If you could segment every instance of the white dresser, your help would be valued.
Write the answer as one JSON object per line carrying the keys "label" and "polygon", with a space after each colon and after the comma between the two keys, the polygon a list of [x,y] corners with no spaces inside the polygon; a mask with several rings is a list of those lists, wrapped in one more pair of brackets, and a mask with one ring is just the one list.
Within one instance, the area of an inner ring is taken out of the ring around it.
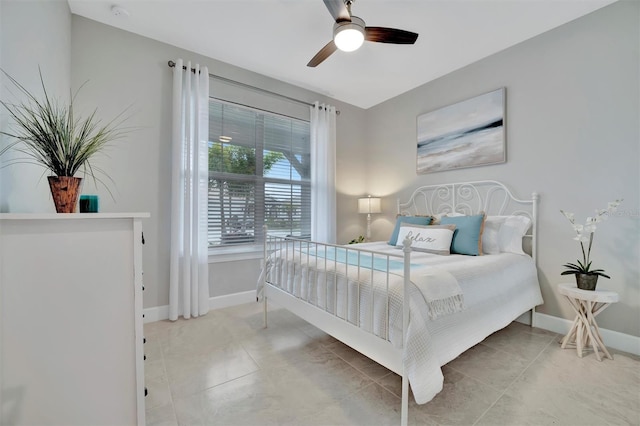
{"label": "white dresser", "polygon": [[150,215],[146,213],[87,213],[83,214],[0,214],[0,424],[77,425],[144,425],[144,366],[142,294],[142,220]]}

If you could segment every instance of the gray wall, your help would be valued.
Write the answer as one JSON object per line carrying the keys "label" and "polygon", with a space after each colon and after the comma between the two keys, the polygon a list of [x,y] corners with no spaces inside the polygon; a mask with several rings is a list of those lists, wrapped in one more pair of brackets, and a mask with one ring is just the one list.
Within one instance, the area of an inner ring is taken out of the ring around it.
{"label": "gray wall", "polygon": [[[70,64],[71,16],[67,2],[63,0],[53,0],[45,2],[2,0],[0,19],[0,67],[31,92],[38,95],[43,94],[38,69],[38,65],[42,72],[44,82],[50,95],[65,100],[69,98],[70,80]],[[43,168],[26,164],[21,164],[0,169],[0,212],[56,212],[51,198],[46,178],[43,178]],[[19,102],[23,98],[2,73],[0,80],[0,96],[4,101]],[[6,129],[8,120],[6,111],[1,107],[0,116],[0,128]],[[3,165],[17,156],[7,152],[1,159]],[[0,147],[4,147],[9,140],[6,136],[0,136]]]}
{"label": "gray wall", "polygon": [[[318,100],[328,102],[336,106],[341,112],[337,119],[338,145],[338,233],[340,241],[348,241],[352,234],[361,233],[362,222],[355,212],[354,190],[359,194],[364,190],[364,166],[351,160],[361,155],[364,146],[362,130],[364,119],[363,110],[275,80],[181,49],[73,15],[72,23],[71,60],[72,66],[71,79],[72,87],[77,87],[86,81],[79,103],[87,108],[99,107],[100,114],[106,118],[115,117],[126,105],[132,105],[129,125],[139,128],[124,140],[115,144],[102,164],[114,181],[113,190],[115,202],[103,188],[94,189],[91,182],[86,182],[84,192],[100,194],[101,211],[150,211],[151,217],[144,226],[147,243],[144,250],[145,284],[144,307],[168,305],[170,206],[170,140],[172,71],[167,65],[167,60],[181,58],[206,65],[212,73],[311,102]],[[215,296],[255,289],[259,265],[258,259],[210,264],[210,295]],[[282,103],[276,99],[266,98],[251,91],[221,86],[215,82],[211,89],[214,94],[248,103],[258,102],[261,107],[269,109]],[[290,112],[295,115],[308,114],[306,107],[293,106]]]}
{"label": "gray wall", "polygon": [[[570,319],[571,312],[554,290],[563,263],[578,258],[578,247],[559,209],[571,210],[582,218],[616,197],[625,197],[620,213],[597,230],[593,255],[596,264],[609,272],[614,279],[600,283],[620,293],[622,301],[604,312],[599,319],[602,327],[638,336],[640,320],[639,267],[640,165],[639,134],[639,3],[623,1],[473,64],[366,111],[329,99],[342,112],[338,119],[338,241],[345,242],[364,232],[365,218],[356,213],[356,198],[367,193],[383,197],[383,214],[373,216],[373,239],[386,239],[393,225],[396,197],[405,197],[419,184],[485,179],[502,179],[521,197],[536,191],[541,194],[539,255],[540,277],[545,303],[540,312]],[[102,187],[94,191],[89,181],[84,189],[101,195],[101,211],[149,211],[153,217],[145,224],[145,308],[168,304],[170,121],[171,72],[165,61],[179,57],[206,64],[212,72],[309,101],[328,100],[319,95],[200,55],[71,15],[65,1],[28,2],[2,0],[0,65],[32,89],[37,90],[37,65],[42,66],[47,86],[53,93],[65,95],[88,80],[77,102],[87,110],[98,107],[101,118],[109,119],[131,104],[131,125],[139,129],[114,146],[102,163],[113,179],[114,202]],[[417,176],[415,172],[416,116],[499,87],[507,87],[507,121],[508,161],[504,164]],[[54,211],[45,181],[39,181],[42,170],[21,166],[1,170],[0,207],[5,211]],[[253,289],[258,264],[255,260],[210,264],[212,296]]]}
{"label": "gray wall", "polygon": [[[518,196],[527,197],[535,190],[540,194],[539,275],[545,303],[538,311],[555,316],[572,319],[572,312],[555,290],[557,283],[568,280],[560,275],[563,263],[575,260],[580,254],[572,229],[559,210],[573,211],[582,221],[615,198],[624,198],[619,214],[602,224],[596,232],[592,256],[595,265],[605,269],[612,276],[611,280],[602,279],[598,285],[620,292],[621,301],[602,313],[598,322],[602,327],[640,337],[640,267],[639,84],[640,2],[622,1],[494,55],[369,109],[366,118],[368,191],[384,197],[384,215],[379,215],[373,223],[374,239],[386,239],[394,223],[394,204],[399,195],[403,200],[419,185],[495,178],[508,184]],[[501,87],[507,87],[507,162],[503,164],[421,175],[416,175],[416,116]]]}

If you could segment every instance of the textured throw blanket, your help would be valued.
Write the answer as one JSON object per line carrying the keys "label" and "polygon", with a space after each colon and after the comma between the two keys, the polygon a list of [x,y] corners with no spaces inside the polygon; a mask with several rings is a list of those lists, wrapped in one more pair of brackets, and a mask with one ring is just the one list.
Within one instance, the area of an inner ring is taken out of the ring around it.
{"label": "textured throw blanket", "polygon": [[461,311],[464,307],[464,301],[462,291],[456,279],[452,274],[445,270],[433,267],[428,267],[414,273],[412,269],[411,280],[423,295],[428,306],[430,319],[435,319],[443,315],[449,314]]}

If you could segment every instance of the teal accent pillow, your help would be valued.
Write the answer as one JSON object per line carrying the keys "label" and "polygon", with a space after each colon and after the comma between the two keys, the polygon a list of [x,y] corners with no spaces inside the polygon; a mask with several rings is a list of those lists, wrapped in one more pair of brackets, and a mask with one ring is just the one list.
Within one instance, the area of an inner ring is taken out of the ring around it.
{"label": "teal accent pillow", "polygon": [[451,245],[451,253],[470,255],[482,255],[482,236],[485,214],[483,213],[478,215],[464,216],[443,217],[440,222],[442,225],[449,224],[454,224],[456,227]]}
{"label": "teal accent pillow", "polygon": [[393,232],[392,233],[388,244],[393,246],[397,246],[397,240],[401,225],[404,223],[414,225],[421,225],[425,226],[430,224],[432,219],[430,216],[398,216],[396,220],[396,224]]}

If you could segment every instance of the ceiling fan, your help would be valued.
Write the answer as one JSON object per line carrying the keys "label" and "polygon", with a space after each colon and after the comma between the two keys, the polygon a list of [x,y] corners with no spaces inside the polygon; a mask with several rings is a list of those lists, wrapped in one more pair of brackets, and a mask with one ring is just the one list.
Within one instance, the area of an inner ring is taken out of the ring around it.
{"label": "ceiling fan", "polygon": [[326,45],[311,59],[307,65],[309,67],[315,67],[321,63],[338,49],[348,52],[356,50],[366,41],[395,44],[414,44],[418,37],[417,33],[397,29],[381,27],[367,27],[362,19],[356,16],[351,15],[351,6],[354,0],[323,0],[325,5],[331,14],[335,21],[333,32],[333,40]]}

